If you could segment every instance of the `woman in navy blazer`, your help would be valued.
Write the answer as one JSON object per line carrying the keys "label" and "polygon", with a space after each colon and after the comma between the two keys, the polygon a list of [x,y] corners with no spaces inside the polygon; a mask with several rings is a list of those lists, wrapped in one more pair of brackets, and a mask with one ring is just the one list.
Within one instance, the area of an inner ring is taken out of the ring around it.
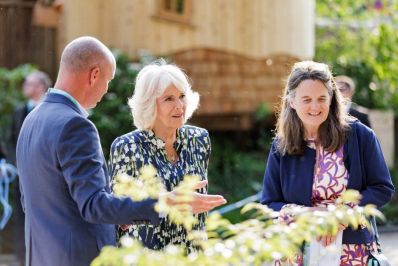
{"label": "woman in navy blazer", "polygon": [[[280,211],[293,205],[317,208],[323,208],[330,204],[334,204],[335,200],[347,189],[354,189],[359,191],[362,197],[358,205],[373,204],[380,207],[387,203],[391,198],[394,192],[394,187],[378,141],[373,131],[345,113],[342,97],[337,89],[332,75],[327,65],[310,61],[304,61],[295,64],[288,79],[282,100],[276,128],[276,135],[270,152],[264,177],[261,203],[265,204],[276,211]],[[346,228],[343,232],[343,243],[341,257],[341,265],[366,265],[368,254],[366,243],[371,242],[369,232],[365,229],[353,230]],[[327,236],[320,239],[324,245],[328,245],[335,240],[333,236]]]}

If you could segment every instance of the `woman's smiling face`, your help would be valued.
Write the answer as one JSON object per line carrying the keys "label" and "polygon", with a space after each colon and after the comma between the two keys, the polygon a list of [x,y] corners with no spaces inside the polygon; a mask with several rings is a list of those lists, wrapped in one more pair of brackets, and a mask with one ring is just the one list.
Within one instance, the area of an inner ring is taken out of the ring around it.
{"label": "woman's smiling face", "polygon": [[293,99],[291,100],[290,104],[293,109],[295,109],[298,116],[303,123],[304,127],[307,131],[311,131],[318,130],[319,126],[327,119],[329,113],[331,97],[328,92],[327,88],[321,81],[317,80],[308,79],[301,82],[295,90],[295,94]]}

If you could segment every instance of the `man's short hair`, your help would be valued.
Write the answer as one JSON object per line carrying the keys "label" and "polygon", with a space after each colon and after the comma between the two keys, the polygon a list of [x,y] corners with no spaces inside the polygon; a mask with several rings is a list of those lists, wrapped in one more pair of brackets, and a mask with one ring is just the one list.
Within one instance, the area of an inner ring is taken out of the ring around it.
{"label": "man's short hair", "polygon": [[105,60],[115,65],[115,59],[111,51],[101,42],[96,38],[87,36],[83,36],[76,39],[69,43],[65,48],[62,54],[61,59],[61,68],[64,67],[71,71],[78,72],[88,70],[96,66],[101,66]]}

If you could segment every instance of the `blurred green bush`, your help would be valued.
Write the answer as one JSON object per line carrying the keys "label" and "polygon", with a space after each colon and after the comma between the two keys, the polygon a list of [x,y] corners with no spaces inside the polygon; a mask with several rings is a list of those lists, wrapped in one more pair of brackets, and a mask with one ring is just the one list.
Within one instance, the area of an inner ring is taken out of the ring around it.
{"label": "blurred green bush", "polygon": [[21,86],[23,81],[25,77],[35,69],[35,66],[29,64],[25,64],[17,67],[13,69],[0,68],[0,130],[0,144],[3,149],[3,151],[6,150],[6,143],[9,137],[11,125],[12,114],[17,106],[21,105],[24,100],[21,90]]}
{"label": "blurred green bush", "polygon": [[104,155],[108,158],[111,144],[115,138],[131,131],[135,128],[133,124],[133,120],[127,102],[133,93],[135,80],[137,74],[142,67],[142,64],[138,63],[131,63],[127,55],[117,50],[113,50],[116,59],[117,65],[114,79],[110,82],[108,92],[104,97],[104,98],[91,112],[89,118],[97,127],[101,140]]}

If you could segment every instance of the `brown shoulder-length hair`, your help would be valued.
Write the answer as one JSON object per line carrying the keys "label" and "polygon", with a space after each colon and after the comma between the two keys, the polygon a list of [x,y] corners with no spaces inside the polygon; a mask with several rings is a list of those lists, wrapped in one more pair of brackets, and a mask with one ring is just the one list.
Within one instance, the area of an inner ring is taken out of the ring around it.
{"label": "brown shoulder-length hair", "polygon": [[302,121],[298,116],[295,110],[291,107],[290,102],[294,99],[296,90],[301,82],[308,79],[321,81],[326,87],[331,98],[329,113],[327,118],[320,126],[318,132],[318,140],[325,150],[332,152],[337,151],[346,140],[349,127],[348,122],[349,118],[344,109],[343,97],[337,89],[334,79],[328,65],[311,61],[304,61],[295,63],[288,78],[281,101],[280,109],[278,113],[276,128],[276,137],[278,141],[278,151],[283,155],[300,155],[304,154],[306,144],[304,128]]}

